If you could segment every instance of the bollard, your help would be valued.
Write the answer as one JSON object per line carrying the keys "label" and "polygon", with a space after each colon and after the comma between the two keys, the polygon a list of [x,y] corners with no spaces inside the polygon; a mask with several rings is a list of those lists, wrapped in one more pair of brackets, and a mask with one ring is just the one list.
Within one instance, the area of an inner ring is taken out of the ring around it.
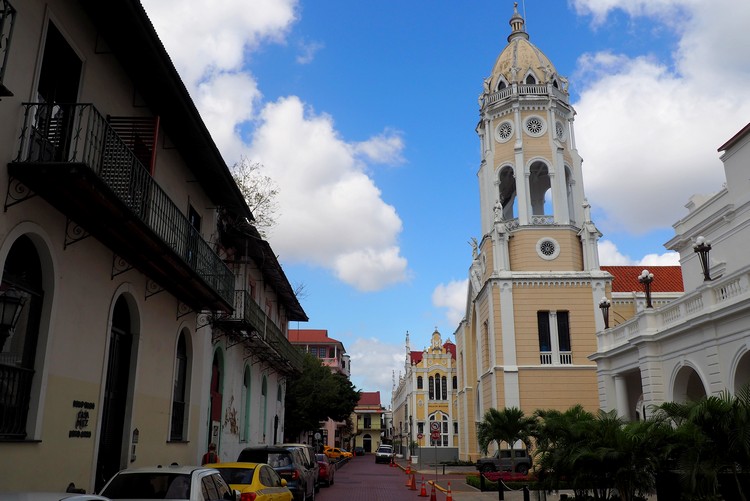
{"label": "bollard", "polygon": [[523,487],[523,501],[530,501],[530,495],[529,488],[527,485]]}
{"label": "bollard", "polygon": [[480,479],[480,492],[484,492],[485,490],[485,478],[483,473],[481,471],[479,475]]}
{"label": "bollard", "polygon": [[504,483],[503,483],[501,478],[498,478],[498,498],[500,501],[504,501]]}

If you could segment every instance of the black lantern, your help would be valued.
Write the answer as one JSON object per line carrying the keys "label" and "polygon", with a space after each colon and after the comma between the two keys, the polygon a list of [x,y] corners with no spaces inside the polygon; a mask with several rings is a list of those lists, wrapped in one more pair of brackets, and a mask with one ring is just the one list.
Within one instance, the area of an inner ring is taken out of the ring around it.
{"label": "black lantern", "polygon": [[0,352],[4,349],[5,342],[12,335],[19,318],[26,299],[15,288],[12,287],[0,292]]}
{"label": "black lantern", "polygon": [[653,273],[651,273],[645,268],[638,277],[638,281],[644,286],[646,298],[646,308],[652,308],[651,293],[650,285],[653,281],[654,277]]}
{"label": "black lantern", "polygon": [[698,236],[693,247],[694,252],[698,254],[704,277],[704,281],[708,281],[712,280],[710,276],[709,253],[712,247],[710,241],[706,239],[702,236]]}
{"label": "black lantern", "polygon": [[599,302],[599,308],[601,309],[605,327],[605,329],[609,329],[609,310],[612,303],[606,297],[602,297],[602,298]]}

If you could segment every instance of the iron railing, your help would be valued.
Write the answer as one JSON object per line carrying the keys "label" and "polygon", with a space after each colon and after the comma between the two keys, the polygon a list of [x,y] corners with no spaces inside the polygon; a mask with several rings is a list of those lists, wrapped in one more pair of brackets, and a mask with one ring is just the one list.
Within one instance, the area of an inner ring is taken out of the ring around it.
{"label": "iron railing", "polygon": [[15,163],[78,163],[86,165],[138,219],[144,223],[165,243],[170,246],[195,273],[227,302],[231,304],[235,276],[158,184],[129,148],[92,104],[80,103],[62,104],[24,103],[25,111],[19,148]]}
{"label": "iron railing", "polygon": [[0,440],[23,440],[26,436],[26,421],[29,407],[31,387],[34,371],[30,369],[0,364]]}
{"label": "iron railing", "polygon": [[301,370],[303,359],[303,355],[301,351],[292,345],[284,335],[282,331],[268,316],[262,309],[252,298],[247,290],[236,290],[234,297],[234,312],[230,318],[237,320],[241,320],[249,324],[256,333],[262,339],[278,353],[280,357],[287,361],[293,367]]}

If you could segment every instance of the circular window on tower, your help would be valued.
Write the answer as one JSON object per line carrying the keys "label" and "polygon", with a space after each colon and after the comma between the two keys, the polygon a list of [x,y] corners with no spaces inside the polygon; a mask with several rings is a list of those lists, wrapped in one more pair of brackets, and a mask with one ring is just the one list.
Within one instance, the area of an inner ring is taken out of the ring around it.
{"label": "circular window on tower", "polygon": [[495,132],[495,138],[497,142],[504,143],[510,140],[513,134],[513,124],[507,120],[502,122],[496,127]]}
{"label": "circular window on tower", "polygon": [[564,141],[566,136],[565,133],[565,129],[563,123],[560,121],[556,121],[555,124],[555,135],[558,140],[563,141]]}
{"label": "circular window on tower", "polygon": [[557,241],[553,239],[548,237],[544,237],[537,242],[536,246],[536,250],[538,254],[542,259],[549,260],[553,260],[557,258],[560,251],[560,247]]}
{"label": "circular window on tower", "polygon": [[546,132],[546,123],[542,117],[536,116],[530,116],[525,120],[524,124],[527,134],[534,137],[538,137],[542,135]]}

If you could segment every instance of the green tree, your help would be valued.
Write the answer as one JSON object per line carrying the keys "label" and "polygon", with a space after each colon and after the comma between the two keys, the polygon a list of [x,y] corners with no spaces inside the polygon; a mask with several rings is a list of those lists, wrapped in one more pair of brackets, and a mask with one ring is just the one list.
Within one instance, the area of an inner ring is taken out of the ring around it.
{"label": "green tree", "polygon": [[319,359],[309,354],[305,354],[303,360],[303,371],[296,377],[288,380],[285,402],[285,435],[289,437],[295,437],[304,432],[318,429],[321,422],[330,418],[336,421],[344,421],[350,416],[359,400],[360,393],[345,376],[332,373],[329,367],[323,365]]}
{"label": "green tree", "polygon": [[[487,454],[489,443],[496,442],[498,447],[502,449],[502,443],[508,444],[508,448],[512,449],[514,444],[520,440],[528,450],[529,440],[535,421],[532,417],[526,417],[521,409],[514,407],[510,407],[499,410],[491,407],[485,414],[482,421],[478,424],[477,431],[478,444],[482,453]],[[515,471],[515,454],[511,454],[511,460],[512,470]]]}

